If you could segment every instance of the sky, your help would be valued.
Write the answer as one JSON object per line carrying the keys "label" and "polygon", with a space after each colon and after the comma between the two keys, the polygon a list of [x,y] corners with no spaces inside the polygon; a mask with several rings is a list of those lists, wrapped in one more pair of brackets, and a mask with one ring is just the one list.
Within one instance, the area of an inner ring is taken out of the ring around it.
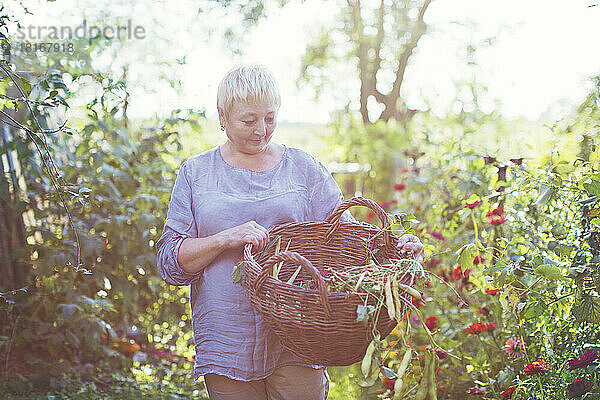
{"label": "sky", "polygon": [[[460,82],[474,81],[488,90],[481,100],[481,106],[488,111],[497,108],[508,117],[558,119],[584,98],[591,86],[590,77],[600,73],[600,53],[597,49],[597,41],[600,36],[600,6],[590,7],[596,0],[434,0],[425,17],[430,29],[421,40],[407,69],[402,94],[411,108],[430,109],[441,116],[449,110]],[[317,36],[320,26],[334,24],[339,13],[335,1],[317,1],[293,2],[282,9],[274,9],[267,18],[245,34],[241,56],[231,54],[220,35],[222,27],[236,22],[232,16],[222,12],[208,16],[197,12],[200,2],[189,0],[158,1],[150,3],[133,0],[132,7],[125,7],[117,0],[94,2],[83,0],[64,0],[60,2],[31,2],[30,8],[34,15],[19,18],[25,24],[79,24],[85,15],[109,15],[129,19],[145,28],[146,39],[129,41],[127,54],[146,53],[143,59],[131,57],[131,75],[145,83],[132,88],[130,116],[145,117],[179,107],[205,109],[209,117],[215,117],[216,89],[223,74],[238,63],[262,63],[272,70],[279,82],[283,101],[278,120],[292,122],[327,123],[333,112],[348,101],[357,109],[358,99],[356,80],[344,78],[349,71],[340,71],[335,86],[315,97],[310,87],[296,84],[305,47]],[[156,83],[161,72],[151,65],[157,61],[185,57],[185,63],[170,65],[167,72],[182,82],[175,89],[164,83]],[[477,44],[474,67],[465,63],[464,50],[469,43]],[[493,45],[481,45],[487,37],[497,37]],[[107,65],[119,64],[110,59],[99,60]]]}

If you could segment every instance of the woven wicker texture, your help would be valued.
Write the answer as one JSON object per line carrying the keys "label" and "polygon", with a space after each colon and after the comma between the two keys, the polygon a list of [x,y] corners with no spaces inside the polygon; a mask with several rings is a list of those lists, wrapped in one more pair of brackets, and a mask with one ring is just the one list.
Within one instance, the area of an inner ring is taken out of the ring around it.
{"label": "woven wicker texture", "polygon": [[[401,259],[396,247],[398,239],[390,230],[387,214],[378,204],[368,199],[358,197],[343,202],[325,222],[288,223],[274,227],[269,231],[271,238],[281,235],[281,253],[275,254],[274,245],[266,251],[253,250],[252,245],[246,245],[244,252],[244,270],[243,285],[253,305],[270,327],[275,331],[284,347],[303,360],[319,365],[349,365],[361,360],[372,337],[372,326],[367,327],[361,322],[356,322],[358,304],[376,305],[376,300],[371,296],[332,292],[327,292],[322,276],[326,266],[337,270],[364,265],[369,250],[378,245],[385,245],[383,256],[390,259]],[[382,229],[367,224],[351,222],[340,222],[341,213],[353,206],[365,206],[373,210],[382,222]],[[395,328],[396,322],[389,319],[385,305],[381,309],[376,328],[383,339]],[[316,289],[305,289],[295,284],[310,280],[316,284]],[[274,264],[283,262],[277,279],[272,276]],[[411,274],[405,274],[402,283],[412,285],[415,277]],[[298,265],[302,267],[293,284],[286,283],[296,270]],[[404,300],[411,302],[410,295],[404,294]]]}

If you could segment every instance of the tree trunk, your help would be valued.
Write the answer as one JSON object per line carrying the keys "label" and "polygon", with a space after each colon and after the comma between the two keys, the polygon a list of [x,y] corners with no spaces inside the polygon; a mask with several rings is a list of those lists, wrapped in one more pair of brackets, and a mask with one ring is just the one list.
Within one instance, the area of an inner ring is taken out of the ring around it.
{"label": "tree trunk", "polygon": [[[27,263],[24,258],[26,243],[26,232],[22,214],[19,210],[19,185],[12,151],[7,148],[11,140],[9,126],[0,123],[0,139],[5,151],[0,158],[0,172],[2,176],[0,183],[0,258],[1,262],[0,272],[2,276],[2,289],[15,289],[24,286],[26,282],[26,273]],[[10,181],[4,177],[10,175]]]}

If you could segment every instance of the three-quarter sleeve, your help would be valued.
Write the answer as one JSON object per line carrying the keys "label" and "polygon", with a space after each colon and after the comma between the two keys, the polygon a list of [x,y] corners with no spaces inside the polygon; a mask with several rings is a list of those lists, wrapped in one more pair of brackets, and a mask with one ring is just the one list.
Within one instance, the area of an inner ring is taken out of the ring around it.
{"label": "three-quarter sleeve", "polygon": [[178,255],[179,249],[184,239],[191,237],[197,237],[197,228],[192,209],[192,191],[188,176],[186,172],[186,163],[184,163],[179,170],[172,192],[167,217],[164,225],[163,232],[157,243],[157,264],[161,276],[167,283],[177,286],[189,285],[201,278],[203,272],[190,273],[183,270],[179,264],[178,259]]}
{"label": "three-quarter sleeve", "polygon": [[[311,219],[317,221],[324,221],[341,204],[344,199],[341,191],[331,174],[321,162],[318,162],[318,167],[314,177],[312,184],[313,189],[309,201],[309,208],[311,215]],[[347,209],[342,215],[341,222],[354,222],[356,221]]]}

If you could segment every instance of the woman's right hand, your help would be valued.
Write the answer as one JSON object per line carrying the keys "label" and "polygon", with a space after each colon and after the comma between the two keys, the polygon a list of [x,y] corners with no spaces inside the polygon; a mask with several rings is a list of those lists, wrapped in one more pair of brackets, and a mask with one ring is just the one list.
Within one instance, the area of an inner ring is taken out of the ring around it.
{"label": "woman's right hand", "polygon": [[225,230],[220,233],[227,238],[228,247],[233,248],[239,247],[249,243],[254,245],[257,249],[263,249],[269,242],[269,235],[267,230],[259,224],[254,221],[250,221],[244,224]]}
{"label": "woman's right hand", "polygon": [[259,249],[262,249],[268,245],[270,239],[267,229],[266,229],[254,221],[250,221],[241,225],[228,229],[207,237],[201,238],[188,238],[184,239],[180,246],[178,254],[178,261],[182,269],[189,273],[199,272],[211,264],[216,257],[223,251],[230,248],[237,248],[243,246],[249,242]]}

